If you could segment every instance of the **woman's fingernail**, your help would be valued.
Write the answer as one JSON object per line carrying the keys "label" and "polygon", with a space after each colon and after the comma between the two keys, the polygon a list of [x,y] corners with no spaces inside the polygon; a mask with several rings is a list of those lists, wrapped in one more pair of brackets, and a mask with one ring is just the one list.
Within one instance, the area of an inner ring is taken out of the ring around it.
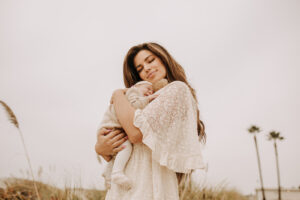
{"label": "woman's fingernail", "polygon": [[128,139],[128,136],[123,137],[126,139]]}
{"label": "woman's fingernail", "polygon": [[123,145],[122,148],[124,149],[126,146],[127,145]]}

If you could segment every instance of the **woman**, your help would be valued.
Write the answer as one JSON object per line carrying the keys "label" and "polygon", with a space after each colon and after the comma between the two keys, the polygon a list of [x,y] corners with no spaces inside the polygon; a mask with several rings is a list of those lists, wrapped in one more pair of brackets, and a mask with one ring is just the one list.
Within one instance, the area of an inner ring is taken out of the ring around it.
{"label": "woman", "polygon": [[[124,83],[127,88],[142,80],[154,83],[164,78],[168,80],[169,84],[160,90],[159,96],[142,110],[133,108],[124,95],[125,89],[116,90],[113,94],[111,99],[115,109],[119,121],[133,146],[132,154],[125,171],[126,175],[133,181],[133,186],[130,191],[112,184],[111,188],[108,191],[106,198],[108,200],[122,199],[127,200],[153,200],[170,199],[175,200],[179,199],[178,188],[178,181],[183,173],[188,174],[195,169],[204,168],[199,139],[205,142],[205,131],[204,125],[199,118],[199,112],[195,92],[188,82],[183,69],[171,56],[163,47],[155,43],[144,43],[131,48],[125,57],[123,70],[124,76]],[[110,130],[100,129],[97,143],[95,147],[96,152],[107,160],[111,159],[112,154],[122,150],[122,143],[127,139],[124,134],[119,131],[110,132]]]}

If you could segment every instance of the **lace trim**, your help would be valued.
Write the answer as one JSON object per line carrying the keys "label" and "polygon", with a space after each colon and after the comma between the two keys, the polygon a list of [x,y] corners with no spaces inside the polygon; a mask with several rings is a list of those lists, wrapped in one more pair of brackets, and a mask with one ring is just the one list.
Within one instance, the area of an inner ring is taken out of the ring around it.
{"label": "lace trim", "polygon": [[149,147],[152,151],[152,158],[160,164],[160,165],[165,166],[171,170],[182,173],[188,173],[192,171],[190,170],[197,169],[205,169],[206,166],[204,162],[203,163],[203,158],[201,154],[185,155],[181,154],[177,154],[170,152],[166,151],[160,146],[165,144],[158,144],[155,140],[154,134],[152,129],[145,116],[143,116],[142,111],[143,110],[138,109],[135,111],[134,120],[134,126],[135,126],[140,129],[143,135],[143,143]]}

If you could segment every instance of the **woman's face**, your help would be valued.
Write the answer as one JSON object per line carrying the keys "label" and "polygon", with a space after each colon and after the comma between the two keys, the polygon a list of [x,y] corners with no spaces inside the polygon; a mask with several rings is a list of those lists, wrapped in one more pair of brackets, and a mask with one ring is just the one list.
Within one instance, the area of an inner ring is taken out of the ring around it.
{"label": "woman's face", "polygon": [[142,80],[151,82],[152,84],[166,77],[166,69],[162,62],[160,58],[155,55],[150,51],[146,50],[142,50],[137,53],[137,54],[134,59],[134,64],[139,75]]}

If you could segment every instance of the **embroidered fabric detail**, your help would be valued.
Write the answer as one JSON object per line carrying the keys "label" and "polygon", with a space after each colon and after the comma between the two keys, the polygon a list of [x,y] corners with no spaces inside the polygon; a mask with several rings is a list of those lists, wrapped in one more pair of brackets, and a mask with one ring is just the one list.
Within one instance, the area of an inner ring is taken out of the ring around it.
{"label": "embroidered fabric detail", "polygon": [[187,173],[194,169],[204,169],[205,167],[201,151],[201,144],[198,139],[197,128],[197,118],[196,103],[194,100],[189,88],[185,83],[178,81],[174,81],[164,88],[159,97],[158,97],[142,110],[138,109],[135,112],[134,121],[134,125],[140,129],[143,135],[143,143],[147,145],[152,151],[152,157],[163,166],[164,166],[176,172]]}

